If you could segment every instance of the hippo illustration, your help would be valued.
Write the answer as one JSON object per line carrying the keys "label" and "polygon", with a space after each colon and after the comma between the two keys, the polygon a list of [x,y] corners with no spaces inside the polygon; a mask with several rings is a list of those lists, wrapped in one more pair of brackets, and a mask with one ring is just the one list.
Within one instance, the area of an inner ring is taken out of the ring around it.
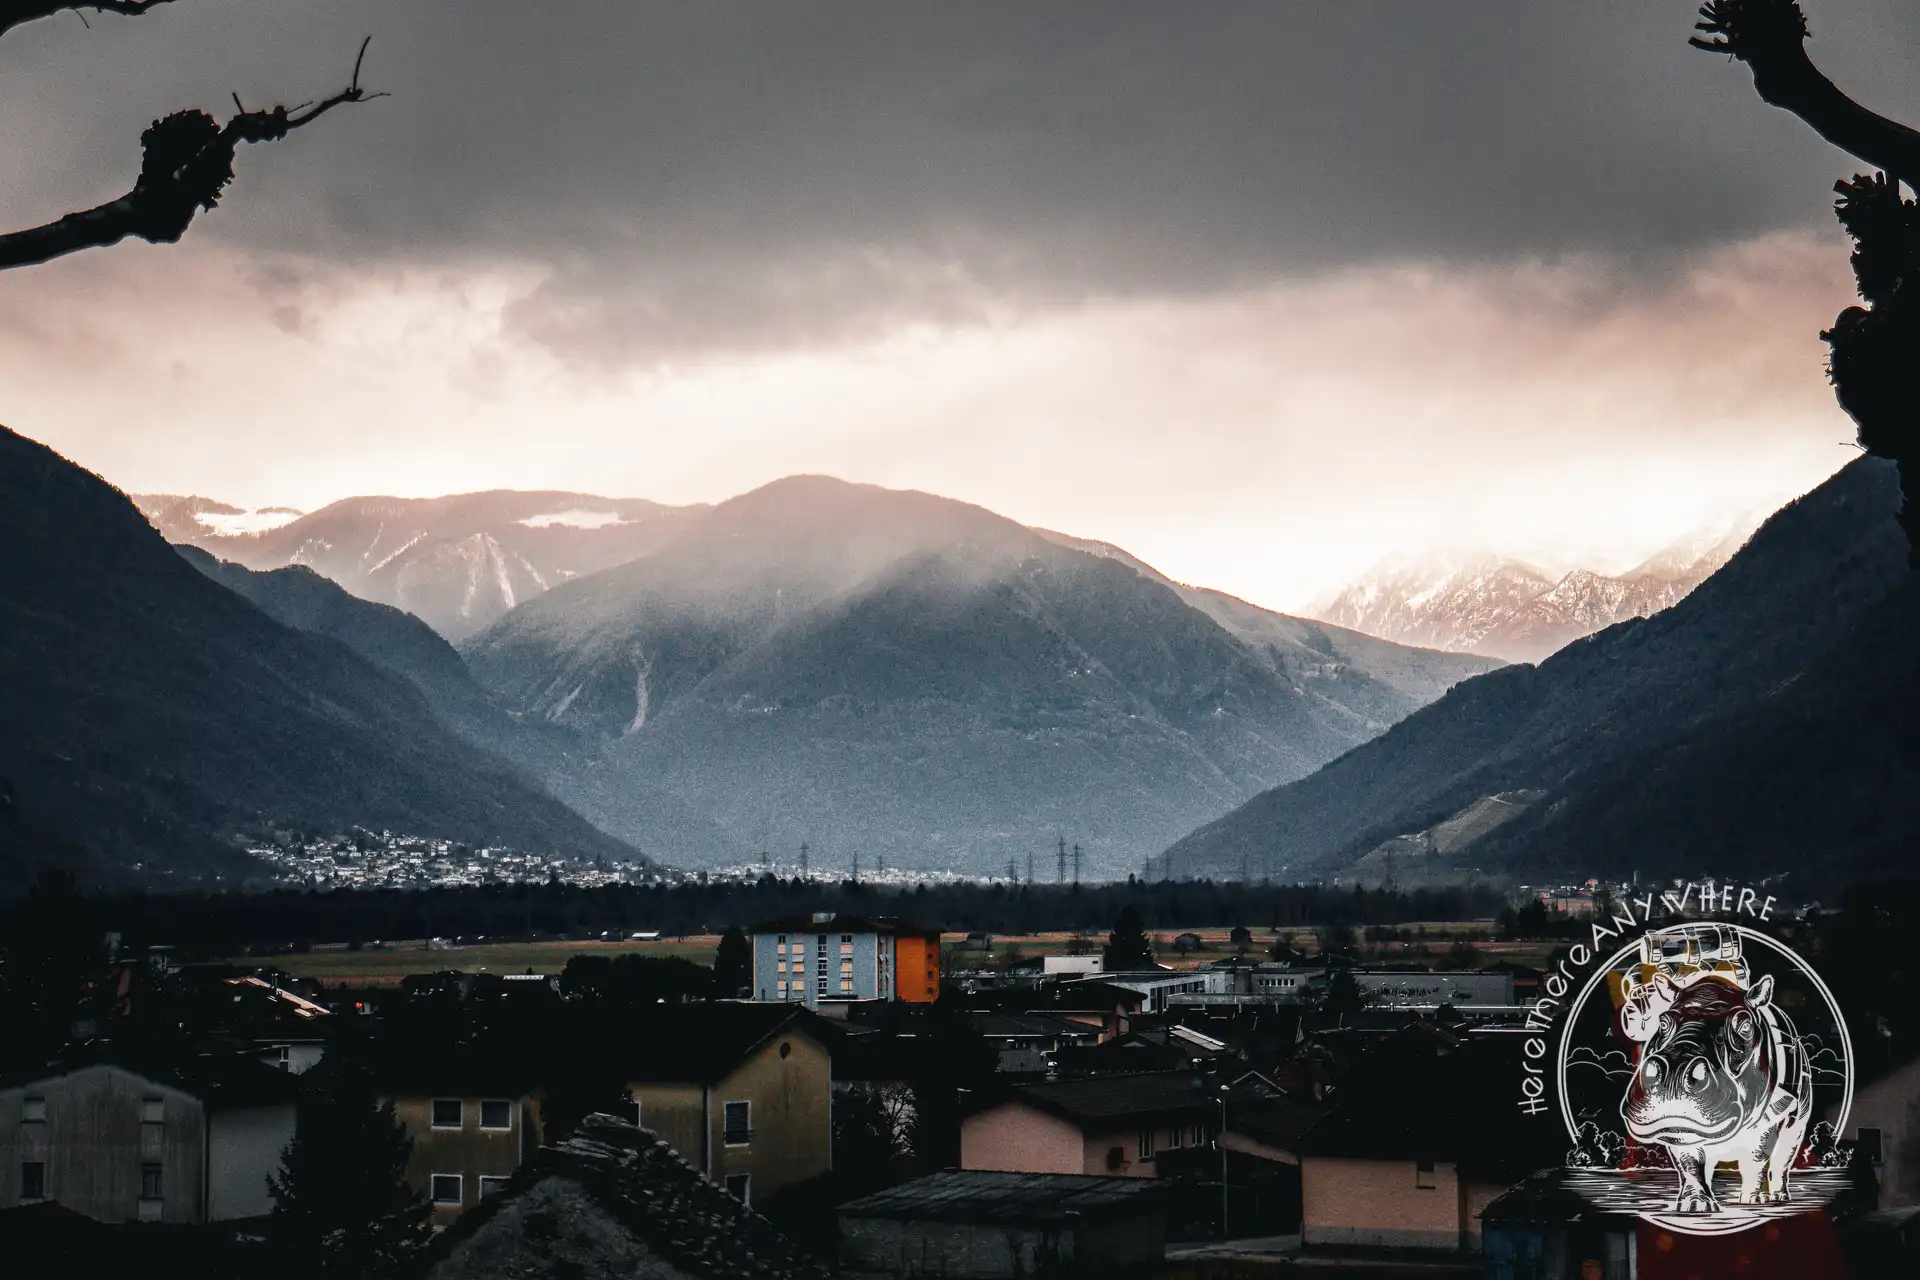
{"label": "hippo illustration", "polygon": [[1813,1080],[1791,1020],[1773,1003],[1773,977],[1764,976],[1746,990],[1729,978],[1706,973],[1682,986],[1657,976],[1647,1002],[1634,1012],[1634,1031],[1646,1031],[1642,1052],[1621,1106],[1628,1132],[1639,1143],[1665,1145],[1680,1178],[1675,1212],[1706,1213],[1718,1210],[1711,1177],[1719,1161],[1738,1163],[1741,1204],[1766,1204],[1786,1201],[1788,1175],[1810,1119]]}

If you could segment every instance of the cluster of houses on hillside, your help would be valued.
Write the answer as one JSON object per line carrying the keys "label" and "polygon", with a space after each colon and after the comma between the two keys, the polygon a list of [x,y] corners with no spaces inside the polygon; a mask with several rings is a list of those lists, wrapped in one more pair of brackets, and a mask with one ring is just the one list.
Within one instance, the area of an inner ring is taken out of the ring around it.
{"label": "cluster of houses on hillside", "polygon": [[[471,1275],[481,1254],[523,1255],[530,1213],[551,1201],[623,1248],[662,1258],[660,1275],[844,1275],[1002,1280],[1046,1274],[1153,1273],[1236,1240],[1266,1255],[1417,1260],[1461,1274],[1623,1277],[1640,1274],[1632,1253],[1528,1180],[1565,1159],[1566,1136],[1514,1107],[1527,1002],[1541,975],[1513,966],[1464,973],[1350,969],[1358,1007],[1331,1010],[1327,967],[1229,959],[1201,969],[1113,972],[1072,964],[960,988],[942,977],[939,933],[899,921],[818,913],[756,928],[747,998],[647,1003],[592,1020],[591,1058],[615,1072],[619,1104],[558,1131],[563,1077],[578,1053],[440,1051],[402,1034],[421,1014],[419,991],[318,989],[277,976],[187,967],[192,1048],[169,1055],[99,1037],[0,1082],[0,1247],[9,1215],[48,1205],[100,1223],[251,1224],[270,1213],[267,1179],[299,1127],[302,1079],[341,1044],[407,1046],[367,1058],[413,1145],[407,1175],[441,1229],[433,1275]],[[1920,1204],[1920,1064],[1861,1080],[1843,1142],[1870,1151],[1882,1207]],[[434,988],[441,1001],[566,1006],[567,984],[524,975],[511,982],[464,977]],[[883,1154],[855,1146],[849,1116],[878,1104]],[[633,1206],[708,1206],[671,1231]]]}

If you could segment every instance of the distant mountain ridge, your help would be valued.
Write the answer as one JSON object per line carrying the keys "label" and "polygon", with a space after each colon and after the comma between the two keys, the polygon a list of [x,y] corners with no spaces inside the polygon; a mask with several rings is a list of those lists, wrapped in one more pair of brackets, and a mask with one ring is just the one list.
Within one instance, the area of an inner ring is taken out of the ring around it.
{"label": "distant mountain ridge", "polygon": [[[1531,878],[1556,874],[1767,874],[1784,870],[1912,872],[1920,839],[1920,699],[1910,655],[1920,596],[1894,514],[1901,497],[1892,465],[1863,458],[1770,518],[1726,565],[1666,611],[1576,640],[1536,667],[1518,664],[1469,681],[1308,777],[1273,789],[1172,844],[1154,868],[1159,875],[1221,875],[1244,864],[1275,875],[1354,878],[1391,870],[1403,883],[1434,871],[1473,869]],[[1483,819],[1460,824],[1468,836],[1424,859],[1422,835],[1475,812]],[[1499,814],[1483,803],[1504,796]]]}
{"label": "distant mountain ridge", "polygon": [[223,559],[258,571],[305,565],[361,597],[415,614],[449,640],[458,641],[485,628],[515,606],[564,581],[628,561],[660,545],[697,507],[678,508],[640,499],[614,499],[570,492],[505,490],[424,499],[352,497],[253,533],[234,531],[249,513],[208,499],[146,494],[136,500],[168,540],[200,547]]}
{"label": "distant mountain ridge", "polygon": [[1731,557],[1745,539],[1744,525],[1713,536],[1689,539],[1666,549],[1624,574],[1609,575],[1578,568],[1556,576],[1518,560],[1486,555],[1455,564],[1437,560],[1381,567],[1345,588],[1313,612],[1330,622],[1402,643],[1496,656],[1512,662],[1537,662],[1573,640],[1632,617],[1647,617],[1676,603]]}
{"label": "distant mountain ridge", "polygon": [[0,427],[0,657],[0,771],[6,802],[0,829],[0,880],[84,850],[98,878],[151,883],[248,875],[235,838],[274,827],[339,832],[358,825],[593,857],[633,858],[632,849],[597,830],[504,761],[463,741],[441,724],[416,686],[324,635],[289,628],[184,562],[119,491],[45,447]]}
{"label": "distant mountain ridge", "polygon": [[1037,531],[960,501],[815,477],[792,477],[715,506],[650,554],[529,600],[462,646],[477,680],[516,715],[569,728],[599,745],[593,797],[556,787],[604,828],[663,854],[650,795],[668,794],[730,834],[727,847],[686,849],[687,861],[709,863],[771,851],[790,862],[804,841],[818,860],[884,857],[889,864],[993,874],[1064,832],[1089,848],[1089,874],[1122,875],[1194,822],[1279,779],[1298,775],[1378,732],[1455,681],[1497,665],[1486,658],[1418,651],[1176,584],[1119,550]]}

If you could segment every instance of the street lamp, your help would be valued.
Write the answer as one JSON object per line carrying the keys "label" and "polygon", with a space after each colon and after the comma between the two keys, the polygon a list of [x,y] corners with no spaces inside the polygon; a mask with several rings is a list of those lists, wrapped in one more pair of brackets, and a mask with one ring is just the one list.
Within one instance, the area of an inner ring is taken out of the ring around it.
{"label": "street lamp", "polygon": [[1219,1134],[1217,1140],[1221,1155],[1222,1207],[1221,1238],[1223,1242],[1229,1238],[1228,1224],[1229,1204],[1228,1184],[1227,1133],[1227,1106],[1228,1086],[1222,1085],[1219,1090],[1219,1103],[1221,1115]]}

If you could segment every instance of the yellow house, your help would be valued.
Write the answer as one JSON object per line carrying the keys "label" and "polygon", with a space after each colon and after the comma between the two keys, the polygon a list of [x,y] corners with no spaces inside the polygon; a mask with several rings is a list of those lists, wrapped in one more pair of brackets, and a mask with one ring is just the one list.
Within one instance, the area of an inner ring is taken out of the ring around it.
{"label": "yellow house", "polygon": [[747,1204],[762,1202],[787,1188],[824,1176],[831,1170],[831,1058],[825,1043],[808,1028],[814,1017],[797,1007],[774,1004],[720,1002],[662,1006],[617,1029],[617,1043],[635,1110],[632,1120],[660,1135],[694,1167]]}
{"label": "yellow house", "polygon": [[541,1142],[538,1107],[524,1082],[478,1064],[421,1063],[385,1072],[382,1089],[413,1144],[407,1171],[408,1183],[429,1200],[433,1226],[442,1227],[499,1190]]}

